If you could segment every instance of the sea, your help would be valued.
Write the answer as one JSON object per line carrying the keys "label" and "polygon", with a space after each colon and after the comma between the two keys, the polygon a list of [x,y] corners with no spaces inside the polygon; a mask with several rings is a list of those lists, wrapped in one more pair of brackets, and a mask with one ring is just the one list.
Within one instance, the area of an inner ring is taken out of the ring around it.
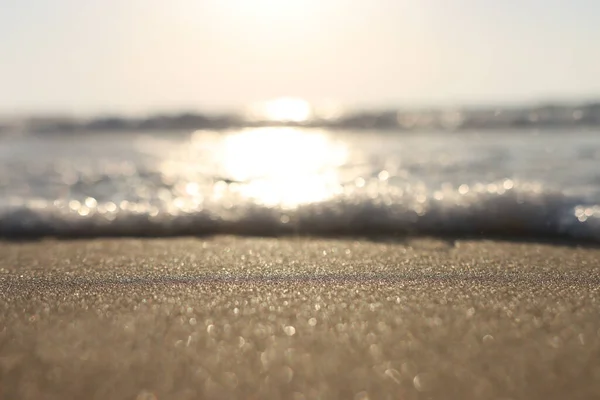
{"label": "sea", "polygon": [[407,132],[372,129],[340,129],[288,126],[253,127],[215,130],[159,130],[29,133],[0,135],[0,235],[6,239],[49,237],[156,236],[229,234],[278,236],[288,235],[396,237],[425,236],[442,237],[505,238],[521,240],[564,240],[576,243],[600,243],[600,129],[509,129],[449,131],[433,129]]}

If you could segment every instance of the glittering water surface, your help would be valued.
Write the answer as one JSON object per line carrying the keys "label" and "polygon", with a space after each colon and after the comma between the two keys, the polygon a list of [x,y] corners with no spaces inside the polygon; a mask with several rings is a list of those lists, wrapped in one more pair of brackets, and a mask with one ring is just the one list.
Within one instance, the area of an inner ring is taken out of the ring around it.
{"label": "glittering water surface", "polygon": [[403,234],[454,235],[474,234],[503,235],[526,237],[559,237],[600,241],[600,137],[597,132],[542,132],[518,131],[435,133],[334,132],[293,128],[255,128],[228,132],[198,131],[190,134],[173,132],[19,136],[0,138],[0,232],[4,235],[158,235],[214,233]]}

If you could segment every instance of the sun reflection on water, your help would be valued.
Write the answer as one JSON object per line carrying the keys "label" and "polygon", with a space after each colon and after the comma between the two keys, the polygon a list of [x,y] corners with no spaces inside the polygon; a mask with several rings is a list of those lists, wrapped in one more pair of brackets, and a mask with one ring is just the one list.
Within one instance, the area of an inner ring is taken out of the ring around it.
{"label": "sun reflection on water", "polygon": [[224,175],[239,183],[238,193],[261,204],[272,206],[292,207],[307,203],[322,201],[342,191],[338,174],[338,168],[346,162],[348,155],[347,148],[340,143],[333,142],[328,136],[321,132],[311,132],[294,128],[262,128],[247,130],[228,136],[224,140],[218,159]]}
{"label": "sun reflection on water", "polygon": [[206,201],[221,204],[253,204],[284,209],[292,209],[304,204],[315,203],[329,199],[343,192],[341,173],[349,161],[349,151],[346,143],[334,140],[322,131],[288,127],[268,127],[247,129],[226,134],[203,131],[195,132],[187,144],[172,151],[161,165],[161,180],[172,187],[172,191],[164,198],[167,203],[181,209],[198,210]]}

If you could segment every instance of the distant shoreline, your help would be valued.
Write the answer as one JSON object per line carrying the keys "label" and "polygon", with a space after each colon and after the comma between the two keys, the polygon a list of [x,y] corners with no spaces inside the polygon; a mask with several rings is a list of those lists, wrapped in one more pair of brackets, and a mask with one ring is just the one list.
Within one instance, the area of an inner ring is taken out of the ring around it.
{"label": "distant shoreline", "polygon": [[132,131],[179,130],[196,130],[200,129],[219,130],[272,126],[341,129],[371,129],[401,131],[432,129],[453,131],[458,130],[470,130],[540,128],[556,129],[567,128],[587,128],[600,127],[600,101],[575,105],[548,105],[513,108],[472,108],[401,110],[382,109],[377,111],[349,112],[333,118],[326,118],[316,115],[304,121],[280,121],[264,119],[248,118],[240,114],[227,114],[215,115],[200,113],[179,113],[156,115],[143,118],[131,118],[119,116],[108,116],[91,118],[61,117],[31,117],[0,121],[0,133],[48,133]]}

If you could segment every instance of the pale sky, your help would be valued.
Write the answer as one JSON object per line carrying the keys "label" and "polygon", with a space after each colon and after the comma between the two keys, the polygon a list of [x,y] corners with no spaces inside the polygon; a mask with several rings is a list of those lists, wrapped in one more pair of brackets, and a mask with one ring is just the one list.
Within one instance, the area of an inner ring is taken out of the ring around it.
{"label": "pale sky", "polygon": [[170,0],[0,0],[0,112],[133,113],[158,111],[235,109],[256,101],[283,96],[300,97],[312,102],[333,101],[352,106],[462,104],[521,102],[551,99],[600,98],[600,0]]}

